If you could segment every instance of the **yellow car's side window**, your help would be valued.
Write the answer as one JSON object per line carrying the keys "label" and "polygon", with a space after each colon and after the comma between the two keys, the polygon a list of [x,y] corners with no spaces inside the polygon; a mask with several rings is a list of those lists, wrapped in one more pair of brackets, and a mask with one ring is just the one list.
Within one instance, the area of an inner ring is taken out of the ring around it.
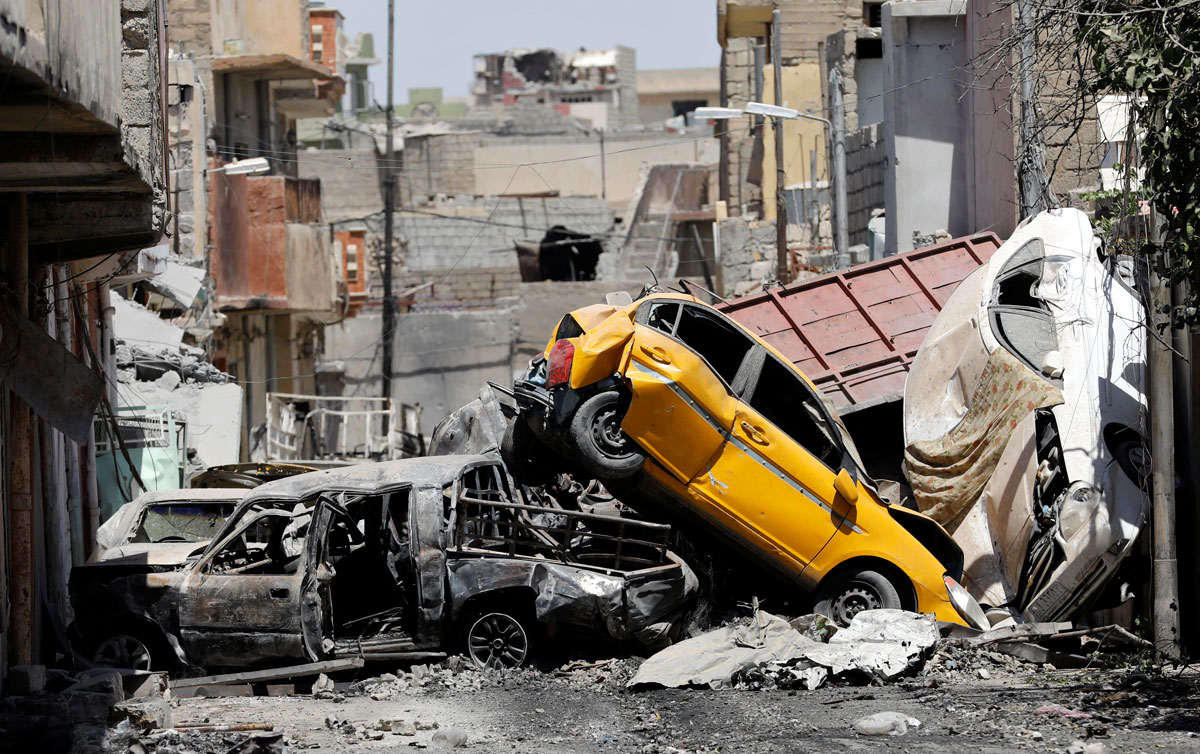
{"label": "yellow car's side window", "polygon": [[731,388],[744,359],[753,346],[753,341],[736,327],[716,316],[697,307],[683,305],[674,302],[650,303],[644,319],[645,324],[674,338],[702,357],[711,369]]}
{"label": "yellow car's side window", "polygon": [[835,439],[835,429],[830,425],[803,381],[771,355],[765,359],[749,403],[751,407],[831,469],[840,468],[841,450]]}

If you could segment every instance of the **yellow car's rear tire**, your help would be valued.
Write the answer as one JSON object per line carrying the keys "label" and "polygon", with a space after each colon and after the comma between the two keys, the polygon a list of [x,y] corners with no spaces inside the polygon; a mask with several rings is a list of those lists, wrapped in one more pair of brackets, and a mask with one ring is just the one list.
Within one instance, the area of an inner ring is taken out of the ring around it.
{"label": "yellow car's rear tire", "polygon": [[569,435],[580,462],[586,470],[602,481],[625,479],[634,475],[642,468],[646,457],[642,451],[620,428],[626,409],[620,393],[614,389],[593,395],[581,404],[571,421]]}
{"label": "yellow car's rear tire", "polygon": [[826,579],[817,590],[814,611],[832,619],[840,626],[847,627],[856,614],[866,609],[903,609],[903,604],[896,586],[884,575],[876,571],[864,569]]}

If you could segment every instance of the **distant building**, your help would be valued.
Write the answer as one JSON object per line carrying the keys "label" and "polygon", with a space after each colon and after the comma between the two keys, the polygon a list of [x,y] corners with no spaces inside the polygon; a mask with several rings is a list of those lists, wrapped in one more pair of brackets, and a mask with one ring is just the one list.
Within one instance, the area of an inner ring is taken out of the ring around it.
{"label": "distant building", "polygon": [[639,122],[648,125],[658,125],[669,119],[684,116],[688,125],[693,124],[689,114],[698,107],[720,106],[720,68],[700,68],[638,70],[637,75],[637,85]]}
{"label": "distant building", "polygon": [[555,109],[562,114],[587,119],[595,129],[612,129],[639,123],[636,59],[636,50],[619,45],[612,49],[595,51],[583,50],[567,53],[548,48],[518,49],[475,55],[476,77],[473,92],[476,108],[498,109],[524,105],[537,105]]}

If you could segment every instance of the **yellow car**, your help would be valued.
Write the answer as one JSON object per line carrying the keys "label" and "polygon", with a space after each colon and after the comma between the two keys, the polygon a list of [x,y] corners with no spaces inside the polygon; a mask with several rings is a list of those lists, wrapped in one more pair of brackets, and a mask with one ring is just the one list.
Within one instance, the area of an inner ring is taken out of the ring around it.
{"label": "yellow car", "polygon": [[511,462],[535,472],[534,449],[547,444],[604,482],[624,481],[637,495],[699,519],[752,559],[813,593],[816,609],[843,624],[864,608],[905,608],[966,625],[987,625],[981,609],[959,584],[963,553],[936,522],[917,512],[882,501],[840,419],[821,400],[810,381],[773,348],[713,308],[689,295],[649,294],[627,305],[591,305],[563,317],[546,349],[513,388],[521,413],[509,428],[503,450]]}

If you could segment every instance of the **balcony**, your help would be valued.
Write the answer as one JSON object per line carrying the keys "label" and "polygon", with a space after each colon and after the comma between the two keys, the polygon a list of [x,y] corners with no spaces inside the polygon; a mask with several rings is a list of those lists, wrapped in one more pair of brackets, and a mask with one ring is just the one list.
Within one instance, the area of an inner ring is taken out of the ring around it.
{"label": "balcony", "polygon": [[215,172],[211,175],[210,220],[212,236],[211,273],[216,289],[214,307],[221,311],[267,310],[310,314],[316,318],[335,318],[344,311],[341,260],[335,259],[327,227],[322,218],[320,179],[301,179],[284,176],[231,176]]}

